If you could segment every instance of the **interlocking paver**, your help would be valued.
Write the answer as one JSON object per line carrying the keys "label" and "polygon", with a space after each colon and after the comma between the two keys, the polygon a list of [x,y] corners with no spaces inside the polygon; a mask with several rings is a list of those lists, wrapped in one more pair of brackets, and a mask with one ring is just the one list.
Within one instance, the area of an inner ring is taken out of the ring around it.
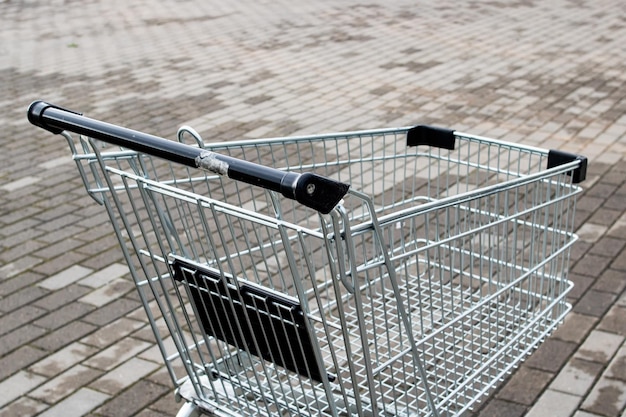
{"label": "interlocking paver", "polygon": [[583,314],[599,317],[603,316],[607,312],[611,305],[616,300],[616,294],[593,290],[586,292],[573,309],[573,311]]}
{"label": "interlocking paver", "polygon": [[619,351],[615,355],[612,361],[608,366],[606,374],[607,378],[620,379],[626,381],[626,344],[623,344]]}
{"label": "interlocking paver", "polygon": [[87,388],[81,388],[81,389],[45,411],[39,416],[44,417],[55,417],[61,415],[69,417],[79,417],[86,414],[107,400],[109,396],[103,393]]}
{"label": "interlocking paver", "polygon": [[[564,324],[476,414],[483,416],[537,414],[559,405],[554,415],[585,417],[601,415],[624,416],[622,369],[626,272],[626,115],[623,40],[626,36],[621,0],[557,0],[546,2],[369,1],[345,0],[255,2],[145,0],[71,3],[45,0],[36,2],[0,2],[0,124],[0,293],[0,385],[19,376],[72,346],[85,345],[94,351],[68,360],[66,372],[88,369],[109,374],[86,365],[90,359],[109,357],[112,346],[134,342],[147,349],[112,366],[158,361],[159,355],[136,294],[127,286],[127,268],[102,208],[86,196],[64,140],[32,127],[25,119],[25,108],[33,99],[46,99],[101,119],[172,138],[181,124],[193,125],[208,141],[429,123],[541,147],[551,147],[587,154],[590,165],[573,226],[582,239],[572,248],[569,277],[576,285],[567,298],[575,306]],[[59,374],[37,374],[45,388],[57,388],[64,394],[43,399],[21,395],[0,408],[0,416],[75,410],[77,415],[173,415],[176,407],[164,386],[169,378],[162,367],[108,396],[76,380],[70,391],[63,391]],[[589,364],[600,374],[594,386],[573,365]],[[579,395],[567,395],[568,380],[585,386],[571,385]],[[118,291],[106,291],[111,281],[122,284]],[[552,374],[555,381],[543,388]]]}
{"label": "interlocking paver", "polygon": [[82,343],[100,348],[105,348],[139,329],[145,325],[145,323],[125,317],[122,318],[102,327],[81,340]]}
{"label": "interlocking paver", "polygon": [[602,320],[598,325],[598,329],[618,334],[622,336],[626,336],[626,307],[623,307],[615,305],[609,310]]}
{"label": "interlocking paver", "polygon": [[624,336],[622,336],[607,332],[598,330],[593,330],[583,344],[578,349],[574,356],[578,358],[590,361],[602,363],[606,364],[613,356],[624,340]]}
{"label": "interlocking paver", "polygon": [[586,395],[593,385],[603,368],[601,364],[574,358],[563,367],[550,385],[550,389],[575,395],[582,397]]}
{"label": "interlocking paver", "polygon": [[570,416],[575,412],[578,407],[581,397],[548,389],[539,399],[526,415],[528,417],[543,417],[547,416],[558,417],[565,417]]}
{"label": "interlocking paver", "polygon": [[46,409],[48,406],[47,404],[37,401],[28,397],[23,396],[4,407],[0,408],[0,417],[8,417],[19,416],[36,415],[40,412]]}
{"label": "interlocking paver", "polygon": [[31,342],[32,345],[49,352],[55,352],[63,347],[68,345],[97,329],[97,327],[91,324],[85,323],[81,321],[73,321],[60,328],[48,333],[40,338],[36,339]]}
{"label": "interlocking paver", "polygon": [[120,279],[118,278],[93,291],[82,297],[79,301],[88,304],[98,307],[100,307],[119,298],[120,297],[125,295],[134,290],[134,285],[131,281],[124,279]]}
{"label": "interlocking paver", "polygon": [[154,371],[159,367],[158,363],[144,360],[137,358],[132,358],[111,370],[97,380],[90,384],[91,388],[110,394],[116,394],[138,381],[148,374]]}
{"label": "interlocking paver", "polygon": [[85,365],[98,369],[108,371],[122,363],[131,357],[135,356],[148,348],[151,344],[135,339],[127,338],[101,351],[97,354],[84,361]]}
{"label": "interlocking paver", "polygon": [[523,406],[523,405],[497,399],[491,401],[480,411],[479,416],[482,417],[520,417],[524,415],[528,407]]}
{"label": "interlocking paver", "polygon": [[28,393],[29,397],[37,399],[42,402],[53,404],[58,402],[91,382],[100,376],[102,372],[79,364],[72,367]]}
{"label": "interlocking paver", "polygon": [[576,344],[555,339],[547,339],[526,362],[529,367],[550,372],[554,372],[558,371],[576,349]]}
{"label": "interlocking paver", "polygon": [[126,415],[131,415],[150,405],[165,395],[173,396],[167,387],[150,382],[145,380],[141,380],[104,405],[104,406],[95,412],[105,415],[117,416]]}
{"label": "interlocking paver", "polygon": [[20,371],[11,377],[6,379],[0,383],[0,391],[2,392],[2,396],[0,399],[0,408],[16,399],[17,398],[26,394],[32,389],[45,381],[45,377],[37,375],[24,371]]}
{"label": "interlocking paver", "polygon": [[[85,295],[90,290],[77,284],[70,284],[70,285],[49,293],[45,296],[40,298],[33,303],[33,305],[50,311],[54,311],[68,304],[72,303],[79,298]],[[36,286],[32,288],[40,288]]]}
{"label": "interlocking paver", "polygon": [[40,317],[46,313],[46,310],[33,306],[27,305],[13,311],[13,314],[6,314],[0,317],[0,335],[7,333]]}
{"label": "interlocking paver", "polygon": [[46,289],[51,290],[57,290],[75,282],[94,272],[91,269],[83,267],[79,265],[75,265],[59,273],[54,275],[39,283],[38,285]]}
{"label": "interlocking paver", "polygon": [[569,342],[574,342],[578,344],[582,343],[590,331],[596,324],[598,322],[598,318],[581,314],[574,312],[572,312],[566,316],[563,324],[558,328],[554,334],[554,338]]}
{"label": "interlocking paver", "polygon": [[64,348],[48,356],[44,359],[38,362],[29,368],[29,371],[50,377],[55,376],[69,368],[77,364],[97,352],[97,348],[79,343],[72,343]]}
{"label": "interlocking paver", "polygon": [[624,272],[612,269],[606,269],[598,278],[596,282],[593,287],[595,290],[607,292],[611,292],[617,294],[621,294],[626,287],[626,276]]}
{"label": "interlocking paver", "polygon": [[123,264],[113,264],[102,269],[97,271],[86,277],[77,282],[81,285],[88,286],[93,288],[97,288],[107,284],[113,280],[121,277],[128,274],[128,267]]}
{"label": "interlocking paver", "polygon": [[26,368],[33,363],[46,356],[46,352],[42,350],[34,348],[28,345],[22,345],[22,346],[8,354],[4,355],[0,360],[0,380],[3,380],[17,372]]}
{"label": "interlocking paver", "polygon": [[19,347],[28,343],[40,337],[45,334],[48,330],[29,324],[25,324],[6,334],[0,337],[0,355],[3,356]]}
{"label": "interlocking paver", "polygon": [[623,388],[624,382],[602,377],[582,404],[581,408],[588,411],[604,416],[617,416],[623,410],[626,405],[626,392]]}
{"label": "interlocking paver", "polygon": [[532,405],[535,400],[548,384],[553,377],[552,373],[547,372],[522,366],[512,377],[502,389],[497,393],[497,398],[524,405]]}

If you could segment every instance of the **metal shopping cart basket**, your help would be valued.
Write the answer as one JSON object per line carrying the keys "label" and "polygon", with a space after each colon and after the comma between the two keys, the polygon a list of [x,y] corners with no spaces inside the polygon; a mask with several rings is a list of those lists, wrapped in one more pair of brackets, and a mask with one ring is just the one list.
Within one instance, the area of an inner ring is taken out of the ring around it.
{"label": "metal shopping cart basket", "polygon": [[565,297],[572,284],[567,278],[570,248],[577,238],[573,232],[576,196],[586,171],[585,157],[514,144],[427,126],[296,137],[205,144],[192,128],[180,128],[177,142],[104,123],[41,101],[32,104],[27,115],[33,124],[66,137],[89,194],[107,210],[177,393],[185,400],[180,415],[202,412],[210,415],[437,416],[459,415],[487,395],[556,328],[570,308]]}

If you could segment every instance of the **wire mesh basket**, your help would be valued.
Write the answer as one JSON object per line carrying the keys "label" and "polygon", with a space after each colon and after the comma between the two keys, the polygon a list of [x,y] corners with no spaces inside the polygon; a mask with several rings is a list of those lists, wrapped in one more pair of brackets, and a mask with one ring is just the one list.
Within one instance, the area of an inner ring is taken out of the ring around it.
{"label": "wire mesh basket", "polygon": [[570,248],[577,238],[573,232],[576,196],[586,172],[586,158],[427,126],[206,144],[192,128],[179,129],[178,143],[97,121],[43,102],[34,102],[28,116],[35,125],[66,136],[89,195],[106,207],[177,393],[187,401],[180,414],[201,411],[210,415],[442,416],[459,415],[488,394],[556,328],[570,308],[565,297],[572,285],[567,279]]}

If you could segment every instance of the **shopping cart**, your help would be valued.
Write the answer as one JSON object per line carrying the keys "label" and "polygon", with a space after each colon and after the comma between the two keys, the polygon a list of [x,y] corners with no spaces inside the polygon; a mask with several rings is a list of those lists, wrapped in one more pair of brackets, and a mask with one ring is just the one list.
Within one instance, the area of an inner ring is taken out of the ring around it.
{"label": "shopping cart", "polygon": [[488,394],[556,328],[570,308],[565,296],[573,285],[567,279],[570,248],[576,240],[574,229],[575,201],[587,168],[585,157],[510,143],[427,126],[300,137],[205,143],[192,128],[182,127],[176,142],[98,121],[38,100],[29,107],[28,118],[33,124],[66,137],[88,193],[106,208],[177,393],[185,401],[179,415],[202,412],[211,415],[440,416],[459,415]]}

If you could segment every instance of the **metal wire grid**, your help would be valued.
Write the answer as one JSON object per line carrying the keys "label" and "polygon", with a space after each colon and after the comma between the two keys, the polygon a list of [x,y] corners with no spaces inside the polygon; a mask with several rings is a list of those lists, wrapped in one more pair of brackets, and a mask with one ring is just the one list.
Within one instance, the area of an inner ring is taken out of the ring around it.
{"label": "metal wire grid", "polygon": [[[453,151],[422,147],[407,149],[403,142],[405,128],[328,136],[280,139],[212,145],[213,150],[284,169],[310,171],[351,183],[354,190],[345,200],[343,216],[324,217],[266,191],[211,176],[206,176],[131,152],[93,153],[99,144],[83,142],[86,156],[73,151],[93,196],[107,204],[174,382],[181,384],[188,375],[206,408],[218,407],[252,415],[286,414],[361,415],[444,415],[460,413],[487,392],[546,337],[569,309],[563,298],[570,285],[565,279],[573,226],[575,188],[564,175],[572,166],[544,171],[546,152],[467,135],[457,136],[458,148]],[[198,307],[189,302],[186,291],[171,281],[167,260],[173,254],[210,266],[223,274],[254,282],[302,301],[319,342],[320,360],[337,381],[317,383],[209,338],[195,319]],[[415,368],[422,364],[425,375]]]}

